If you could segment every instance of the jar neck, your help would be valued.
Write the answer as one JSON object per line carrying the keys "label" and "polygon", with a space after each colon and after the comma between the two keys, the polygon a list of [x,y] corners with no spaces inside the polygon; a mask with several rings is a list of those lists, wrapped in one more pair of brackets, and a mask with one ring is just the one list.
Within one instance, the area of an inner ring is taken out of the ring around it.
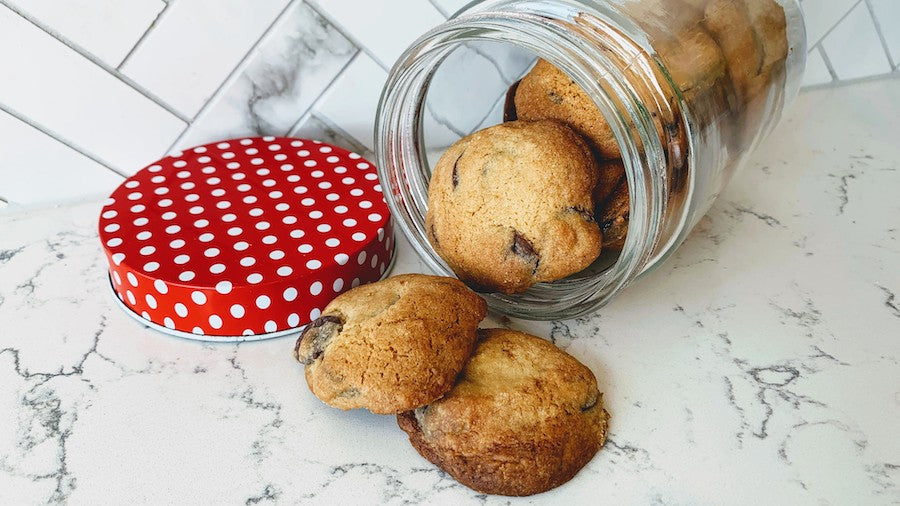
{"label": "jar neck", "polygon": [[594,100],[620,146],[630,197],[629,229],[621,254],[612,266],[600,272],[589,270],[552,283],[541,283],[518,295],[489,294],[486,298],[491,306],[502,313],[533,319],[551,319],[566,315],[581,314],[602,305],[664,253],[683,227],[683,220],[670,207],[666,144],[672,133],[658,127],[665,118],[677,117],[684,129],[690,123],[681,119],[674,86],[657,70],[646,45],[646,36],[633,23],[605,3],[583,0],[490,0],[473,4],[457,16],[423,36],[404,53],[390,73],[381,100],[376,125],[376,153],[381,179],[387,185],[386,200],[398,224],[431,269],[450,276],[452,272],[429,245],[424,223],[430,169],[424,153],[423,113],[427,90],[438,67],[451,52],[465,44],[482,41],[506,42],[530,51],[566,72]]}

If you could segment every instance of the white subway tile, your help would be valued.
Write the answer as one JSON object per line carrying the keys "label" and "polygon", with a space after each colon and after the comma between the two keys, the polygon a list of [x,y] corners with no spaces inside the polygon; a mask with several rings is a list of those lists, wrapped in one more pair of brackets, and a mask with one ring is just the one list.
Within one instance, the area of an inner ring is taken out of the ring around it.
{"label": "white subway tile", "polygon": [[381,92],[387,77],[387,72],[366,54],[360,52],[316,105],[313,109],[335,124],[369,149],[374,149],[374,127],[376,111]]}
{"label": "white subway tile", "polygon": [[343,134],[330,126],[324,121],[311,114],[302,120],[295,131],[290,134],[294,137],[321,141],[330,144],[355,152],[374,162],[374,158],[369,150],[358,142],[353,139],[347,137]]}
{"label": "white subway tile", "polygon": [[195,115],[264,33],[286,5],[287,0],[177,0],[163,19],[148,36],[122,68],[124,73],[184,114],[191,117]]}
{"label": "white subway tile", "polygon": [[0,153],[0,195],[11,203],[21,205],[41,204],[64,200],[69,200],[88,195],[100,196],[110,193],[124,179],[96,162],[61,143],[7,113],[0,111],[0,136],[3,140],[3,148]]}
{"label": "white subway tile", "polygon": [[446,13],[450,16],[454,14],[459,10],[471,2],[471,0],[435,0],[435,3]]}
{"label": "white subway tile", "polygon": [[294,3],[286,14],[284,22],[258,47],[241,74],[196,121],[180,144],[182,148],[226,138],[251,135],[284,135],[298,120],[340,72],[357,51],[356,47],[326,20],[305,3]]}
{"label": "white subway tile", "polygon": [[812,0],[805,1],[802,5],[807,34],[807,38],[809,47],[820,41],[825,34],[859,1],[857,0]]}
{"label": "white subway tile", "polygon": [[820,52],[816,48],[807,55],[806,69],[803,77],[802,86],[811,86],[831,82],[833,79]]}
{"label": "white subway tile", "polygon": [[118,0],[8,0],[9,4],[24,12],[62,36],[70,40],[112,67],[118,66],[127,54],[166,5],[162,0],[130,0],[126,2]]}
{"label": "white subway tile", "polygon": [[900,65],[900,1],[896,0],[871,0],[871,4],[878,22],[881,28],[882,34],[889,49],[894,65]]}
{"label": "white subway tile", "polygon": [[47,129],[123,171],[133,172],[163,154],[168,146],[185,127],[183,122],[116,78],[65,46],[7,8],[0,7],[0,66],[5,71],[0,83],[0,102]]}
{"label": "white subway tile", "polygon": [[891,70],[886,54],[878,36],[871,16],[866,6],[862,2],[823,40],[822,45],[826,52],[834,70],[838,78],[842,80],[866,77],[890,72]]}
{"label": "white subway tile", "polygon": [[349,33],[350,37],[369,50],[384,67],[391,67],[406,47],[420,35],[445,20],[444,16],[427,0],[317,0],[313,2],[330,18]]}

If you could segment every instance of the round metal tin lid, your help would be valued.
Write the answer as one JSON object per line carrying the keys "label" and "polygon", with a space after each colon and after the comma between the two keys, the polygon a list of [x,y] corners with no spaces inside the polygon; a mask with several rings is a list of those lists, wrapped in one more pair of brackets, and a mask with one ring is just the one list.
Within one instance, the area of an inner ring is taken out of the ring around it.
{"label": "round metal tin lid", "polygon": [[393,250],[392,224],[374,166],[359,155],[328,144],[302,139],[265,137],[228,140],[196,147],[160,160],[139,171],[116,189],[103,207],[99,223],[100,237],[108,258],[112,286],[125,307],[162,329],[172,330],[174,334],[210,340],[235,340],[279,336],[318,317],[325,305],[344,290],[379,279],[390,266]]}

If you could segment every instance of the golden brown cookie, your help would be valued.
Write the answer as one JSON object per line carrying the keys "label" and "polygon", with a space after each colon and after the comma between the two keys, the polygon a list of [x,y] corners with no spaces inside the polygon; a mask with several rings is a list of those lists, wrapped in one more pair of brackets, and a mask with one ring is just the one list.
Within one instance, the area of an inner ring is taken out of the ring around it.
{"label": "golden brown cookie", "polygon": [[619,250],[623,248],[627,233],[630,214],[630,201],[627,183],[627,179],[623,177],[605,202],[600,205],[597,219],[603,234],[603,249]]}
{"label": "golden brown cookie", "polygon": [[374,413],[391,414],[409,410],[430,403],[448,391],[471,353],[478,324],[486,315],[486,303],[457,279],[408,273],[355,288],[335,298],[324,310],[321,317],[310,323],[298,339],[294,351],[295,358],[305,365],[305,375],[310,390],[325,403],[341,409],[367,408]]}
{"label": "golden brown cookie", "polygon": [[599,165],[599,178],[594,193],[594,200],[598,203],[603,203],[613,192],[616,188],[618,184],[624,177],[625,173],[624,166],[621,160],[602,161]]}
{"label": "golden brown cookie", "polygon": [[619,158],[621,153],[618,145],[607,122],[591,98],[567,74],[543,59],[539,59],[530,72],[521,80],[515,93],[515,109],[518,119],[531,121],[540,120],[553,120],[560,121],[570,126],[587,139],[595,150],[604,158]]}
{"label": "golden brown cookie", "polygon": [[523,291],[535,283],[557,280],[584,269],[598,256],[602,238],[593,214],[594,204],[592,194],[597,181],[597,167],[588,147],[576,133],[561,123],[550,121],[529,122],[513,121],[487,128],[458,141],[447,150],[436,165],[429,184],[429,205],[426,217],[428,238],[435,250],[462,280],[479,290],[515,293]]}
{"label": "golden brown cookie", "polygon": [[565,483],[587,464],[605,442],[609,415],[604,408],[595,377],[588,368],[547,341],[524,333],[502,329],[481,329],[475,351],[454,388],[438,401],[417,410],[398,415],[398,423],[420,454],[465,485],[483,493],[519,496],[540,493]]}

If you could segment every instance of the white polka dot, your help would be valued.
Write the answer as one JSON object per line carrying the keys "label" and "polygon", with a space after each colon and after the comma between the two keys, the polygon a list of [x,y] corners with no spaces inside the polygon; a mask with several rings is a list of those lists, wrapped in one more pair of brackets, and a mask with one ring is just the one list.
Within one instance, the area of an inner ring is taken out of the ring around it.
{"label": "white polka dot", "polygon": [[273,244],[277,241],[277,237],[273,235],[267,235],[262,238],[262,242],[265,244],[269,245]]}
{"label": "white polka dot", "polygon": [[220,274],[226,270],[226,266],[225,265],[220,263],[217,263],[210,266],[209,271],[214,274]]}
{"label": "white polka dot", "polygon": [[209,248],[204,251],[204,255],[208,257],[214,257],[218,255],[219,255],[220,251],[218,248]]}
{"label": "white polka dot", "polygon": [[326,158],[326,161],[330,163],[336,163],[341,159],[338,157],[333,155]]}
{"label": "white polka dot", "polygon": [[121,228],[119,224],[113,223],[108,225],[104,228],[105,233],[106,232],[115,232],[119,230]]}
{"label": "white polka dot", "polygon": [[299,315],[295,313],[293,313],[288,316],[287,322],[290,327],[297,327],[300,321]]}
{"label": "white polka dot", "polygon": [[263,279],[262,275],[258,273],[253,273],[246,277],[248,283],[255,284],[256,284],[260,283]]}
{"label": "white polka dot", "polygon": [[150,320],[151,318],[149,314],[145,311],[144,311],[142,312],[141,313],[141,317],[145,319],[146,320]]}
{"label": "white polka dot", "polygon": [[368,215],[368,217],[369,221],[374,222],[380,221],[383,217],[379,214],[377,213],[373,213]]}
{"label": "white polka dot", "polygon": [[[267,148],[271,151],[277,151],[281,149],[281,146],[277,144],[270,144]],[[268,139],[271,140],[275,140],[273,139]]]}
{"label": "white polka dot", "polygon": [[273,250],[273,251],[269,253],[269,257],[274,260],[279,260],[283,258],[284,258],[285,254],[283,251],[279,250]]}
{"label": "white polka dot", "polygon": [[330,193],[326,195],[326,200],[333,202],[339,200],[340,198],[339,194],[334,193]]}
{"label": "white polka dot", "polygon": [[302,238],[305,234],[306,233],[302,230],[298,229],[295,229],[290,232],[290,236],[293,238],[297,239]]}
{"label": "white polka dot", "polygon": [[138,285],[138,281],[135,275],[131,272],[127,272],[126,277],[128,281],[132,286],[137,287]]}
{"label": "white polka dot", "polygon": [[116,283],[120,285],[122,284],[122,281],[120,276],[117,271],[113,271],[113,277]]}
{"label": "white polka dot", "polygon": [[209,225],[209,221],[205,219],[198,219],[200,220],[196,220],[193,224],[196,228],[203,228]]}
{"label": "white polka dot", "polygon": [[215,287],[216,292],[224,295],[230,293],[233,288],[232,282],[225,280],[217,283]]}
{"label": "white polka dot", "polygon": [[183,247],[186,243],[184,240],[180,239],[176,239],[172,241],[169,244],[171,248],[176,249]]}
{"label": "white polka dot", "polygon": [[[301,185],[294,188],[293,192],[299,194],[303,194],[308,191],[307,187]],[[290,180],[291,178],[292,177],[287,178]],[[299,177],[297,179],[299,182]],[[290,181],[293,182],[297,182],[295,181]]]}
{"label": "white polka dot", "polygon": [[187,164],[187,162],[183,160],[178,160],[173,163],[173,166],[177,168],[181,168],[186,166]]}
{"label": "white polka dot", "polygon": [[165,317],[164,320],[164,325],[165,327],[170,329],[174,329],[175,327],[174,321],[169,317]]}
{"label": "white polka dot", "polygon": [[[316,178],[320,178],[324,176],[324,172],[320,170],[316,170],[311,172],[310,175]],[[311,160],[304,161],[304,165],[308,167],[312,167],[316,165],[315,161]],[[309,163],[312,162],[312,164]]]}
{"label": "white polka dot", "polygon": [[244,231],[239,227],[232,227],[227,230],[228,235],[235,236],[241,235],[240,234]]}
{"label": "white polka dot", "polygon": [[378,255],[376,254],[375,253],[372,257],[370,264],[370,267],[374,269],[376,266],[378,262]]}
{"label": "white polka dot", "polygon": [[369,201],[368,200],[364,200],[359,203],[359,207],[365,209],[371,208],[373,204]]}
{"label": "white polka dot", "polygon": [[345,206],[341,205],[334,207],[335,212],[339,214],[343,214],[347,212],[348,212],[348,208]]}
{"label": "white polka dot", "polygon": [[311,198],[304,198],[301,202],[302,205],[305,206],[311,206],[315,204],[315,200]]}
{"label": "white polka dot", "polygon": [[187,316],[188,314],[188,310],[186,306],[182,303],[179,302],[174,305],[174,309],[177,315],[182,318]]}
{"label": "white polka dot", "polygon": [[254,158],[252,159],[251,160],[251,164],[256,165],[260,165],[265,161],[261,158]]}
{"label": "white polka dot", "polygon": [[347,168],[342,166],[338,166],[334,168],[334,172],[337,174],[342,174],[347,172]]}
{"label": "white polka dot", "polygon": [[248,256],[249,257],[242,257],[239,264],[245,267],[249,267],[255,264],[256,263],[256,259]]}
{"label": "white polka dot", "polygon": [[263,181],[262,184],[265,187],[271,187],[276,185],[276,181],[272,179],[267,179]]}
{"label": "white polka dot", "polygon": [[236,221],[237,217],[234,213],[229,213],[222,216],[222,221],[227,222],[231,222]]}
{"label": "white polka dot", "polygon": [[[248,214],[251,216],[256,217],[260,216],[263,214],[263,210],[259,208],[254,208],[250,210]],[[256,199],[254,196],[253,202],[245,202],[249,204],[252,203],[256,201]]]}
{"label": "white polka dot", "polygon": [[225,195],[225,190],[221,188],[216,188],[210,192],[211,195],[215,197],[220,197]]}
{"label": "white polka dot", "polygon": [[348,262],[349,258],[350,257],[346,254],[344,253],[340,253],[334,256],[334,260],[340,265],[344,265]]}
{"label": "white polka dot", "polygon": [[225,152],[221,154],[222,158],[227,159],[233,159],[235,156],[236,155],[232,152]]}
{"label": "white polka dot", "polygon": [[292,267],[286,266],[282,266],[277,269],[277,274],[283,277],[289,276],[293,271]]}
{"label": "white polka dot", "polygon": [[222,327],[223,323],[222,318],[216,314],[213,314],[209,316],[208,320],[210,325],[215,329],[219,329]]}
{"label": "white polka dot", "polygon": [[168,207],[172,205],[173,201],[170,199],[163,199],[158,202],[159,207]]}
{"label": "white polka dot", "polygon": [[233,170],[239,168],[240,168],[240,163],[236,162],[229,162],[226,166],[228,169]]}
{"label": "white polka dot", "polygon": [[111,219],[117,216],[118,215],[117,211],[113,210],[109,210],[104,212],[103,212],[101,216],[106,219]]}
{"label": "white polka dot", "polygon": [[323,217],[323,212],[318,210],[314,210],[309,213],[308,216],[313,219],[319,219]]}
{"label": "white polka dot", "polygon": [[205,294],[199,291],[193,291],[191,294],[191,298],[195,304],[199,305],[203,305],[207,302],[207,298]]}
{"label": "white polka dot", "polygon": [[321,310],[318,308],[314,308],[310,313],[310,320],[313,321],[318,318],[321,314]]}
{"label": "white polka dot", "polygon": [[195,277],[195,273],[192,271],[187,270],[179,274],[179,280],[186,282],[190,281],[191,280]]}
{"label": "white polka dot", "polygon": [[152,246],[143,246],[139,251],[141,255],[147,256],[153,254],[156,250],[156,248]]}
{"label": "white polka dot", "polygon": [[136,205],[135,205],[130,208],[131,212],[136,213],[140,213],[146,210],[146,206],[142,204],[138,204]]}
{"label": "white polka dot", "polygon": [[215,237],[212,233],[203,233],[205,234],[201,234],[198,238],[201,242],[208,242],[212,241]]}
{"label": "white polka dot", "polygon": [[318,232],[325,233],[331,231],[331,226],[326,223],[322,223],[316,226]]}
{"label": "white polka dot", "polygon": [[255,228],[259,230],[265,230],[271,227],[270,223],[265,221],[262,221],[255,224]]}
{"label": "white polka dot", "polygon": [[125,258],[126,257],[124,253],[114,253],[111,258],[116,266],[120,265],[121,263]]}
{"label": "white polka dot", "polygon": [[203,146],[195,147],[193,151],[196,153],[205,153],[207,150],[207,148]]}
{"label": "white polka dot", "polygon": [[207,163],[211,161],[211,158],[208,156],[202,156],[197,159],[198,164],[199,163]]}
{"label": "white polka dot", "polygon": [[312,251],[313,247],[309,244],[303,244],[298,247],[298,251],[301,253],[308,253]]}
{"label": "white polka dot", "polygon": [[380,184],[376,184],[373,188],[375,191],[380,193],[382,192],[382,188]]}
{"label": "white polka dot", "polygon": [[332,148],[328,146],[323,146],[319,148],[319,151],[322,153],[330,153],[332,150]]}
{"label": "white polka dot", "polygon": [[178,171],[180,172],[176,173],[176,176],[181,179],[185,179],[189,177],[191,175],[189,171]]}
{"label": "white polka dot", "polygon": [[238,190],[243,192],[248,191],[252,188],[249,184],[240,184],[242,185],[238,185],[237,188]]}
{"label": "white polka dot", "polygon": [[286,216],[282,218],[282,222],[289,225],[294,224],[299,220],[294,216]]}
{"label": "white polka dot", "polygon": [[293,165],[289,164],[284,164],[279,168],[283,171],[290,171],[294,169]]}
{"label": "white polka dot", "polygon": [[294,288],[293,287],[289,287],[283,292],[283,296],[284,300],[290,302],[294,300],[295,300],[298,295],[298,291]]}
{"label": "white polka dot", "polygon": [[[252,204],[257,203],[258,199],[257,197],[252,195],[248,195],[243,198],[242,201],[247,204]],[[257,210],[255,209],[250,211],[253,216],[252,212]]]}
{"label": "white polka dot", "polygon": [[191,182],[185,182],[180,185],[180,187],[185,190],[190,190],[196,187],[195,183]]}
{"label": "white polka dot", "polygon": [[[246,138],[244,140],[243,138],[240,142],[241,145],[251,145],[253,141],[251,140],[253,139]],[[266,140],[266,138],[263,139]]]}
{"label": "white polka dot", "polygon": [[221,201],[216,203],[216,207],[219,209],[223,209],[223,210],[228,208],[231,207],[231,203],[228,201]]}
{"label": "white polka dot", "polygon": [[320,261],[318,260],[310,260],[306,262],[306,267],[309,269],[314,270],[320,268],[322,265]]}
{"label": "white polka dot", "polygon": [[249,248],[249,244],[244,241],[240,241],[236,243],[233,246],[235,250],[239,251],[243,251]]}
{"label": "white polka dot", "polygon": [[168,194],[170,190],[168,188],[164,187],[159,187],[155,189],[154,190],[154,194],[159,195],[163,195]]}
{"label": "white polka dot", "polygon": [[148,306],[152,309],[157,309],[158,305],[158,304],[155,298],[152,294],[146,294],[145,296],[145,300]]}
{"label": "white polka dot", "polygon": [[132,192],[126,197],[130,200],[137,200],[143,197],[142,193],[138,192]]}
{"label": "white polka dot", "polygon": [[244,307],[239,304],[235,304],[231,306],[230,311],[231,315],[235,318],[241,318],[245,315],[245,311]]}
{"label": "white polka dot", "polygon": [[327,181],[323,181],[317,184],[320,189],[329,189],[333,186],[332,185],[330,182]]}
{"label": "white polka dot", "polygon": [[153,272],[159,269],[161,265],[157,262],[153,261],[147,263],[143,265],[143,270],[147,272]]}
{"label": "white polka dot", "polygon": [[254,155],[259,153],[258,149],[254,148],[249,148],[245,150],[245,153],[249,155]]}
{"label": "white polka dot", "polygon": [[189,256],[185,254],[181,254],[183,255],[179,255],[174,258],[174,262],[177,264],[182,265],[186,263],[190,260]]}
{"label": "white polka dot", "polygon": [[344,283],[343,279],[341,278],[337,278],[333,283],[333,291],[337,293],[341,291],[343,289]]}
{"label": "white polka dot", "polygon": [[284,196],[283,192],[276,190],[272,191],[268,194],[271,199],[279,199],[283,197]]}
{"label": "white polka dot", "polygon": [[134,295],[130,290],[126,290],[126,296],[130,304],[134,305],[136,304],[136,300]]}
{"label": "white polka dot", "polygon": [[202,328],[198,327],[194,327],[192,330],[192,333],[196,335],[204,335],[204,331]]}
{"label": "white polka dot", "polygon": [[384,237],[384,230],[383,228],[379,228],[377,232],[379,241],[382,241]]}
{"label": "white polka dot", "polygon": [[116,201],[114,198],[110,197],[103,201],[103,206],[109,206],[115,203]]}
{"label": "white polka dot", "polygon": [[336,247],[340,245],[340,241],[336,238],[327,238],[325,242],[326,246],[332,247]]}
{"label": "white polka dot", "polygon": [[137,226],[144,226],[148,224],[149,223],[149,219],[145,217],[139,217],[133,221],[133,224]]}
{"label": "white polka dot", "polygon": [[256,171],[256,174],[262,176],[266,176],[270,174],[271,172],[270,170],[265,168],[261,168]]}
{"label": "white polka dot", "polygon": [[106,244],[110,247],[116,247],[122,244],[123,240],[120,238],[113,238],[106,242]]}
{"label": "white polka dot", "polygon": [[149,172],[158,172],[162,170],[162,168],[160,165],[156,164],[149,166],[148,169]]}
{"label": "white polka dot", "polygon": [[181,227],[177,225],[170,225],[165,228],[166,233],[171,234],[175,234],[181,231]]}
{"label": "white polka dot", "polygon": [[254,335],[254,331],[250,329],[245,329],[242,333],[242,335],[246,336],[250,336]]}
{"label": "white polka dot", "polygon": [[301,150],[297,152],[297,155],[301,157],[306,157],[310,155],[310,152],[307,150]]}
{"label": "white polka dot", "polygon": [[346,218],[348,219],[344,219],[342,223],[346,227],[355,227],[358,223],[356,219],[350,218]]}
{"label": "white polka dot", "polygon": [[255,302],[257,307],[260,309],[267,309],[271,303],[271,299],[265,295],[261,295],[257,297]]}
{"label": "white polka dot", "polygon": [[371,181],[377,180],[377,174],[373,173],[369,173],[365,175],[365,179]]}
{"label": "white polka dot", "polygon": [[275,321],[270,320],[265,323],[264,328],[266,332],[275,332],[277,329],[277,325]]}
{"label": "white polka dot", "polygon": [[[184,200],[188,202],[195,202],[199,200],[200,200],[200,196],[196,193],[192,193],[185,196]],[[194,214],[198,214],[198,212],[194,212],[195,207],[188,211]],[[202,208],[199,208],[199,212],[202,212]]]}
{"label": "white polka dot", "polygon": [[355,188],[350,191],[351,196],[352,195],[355,196],[359,196],[363,195],[364,191],[358,188]]}
{"label": "white polka dot", "polygon": [[172,211],[169,211],[164,213],[160,216],[165,220],[171,220],[177,217],[177,213],[176,213]]}
{"label": "white polka dot", "polygon": [[361,232],[356,232],[351,236],[353,240],[360,242],[365,240],[366,238],[365,234]]}
{"label": "white polka dot", "polygon": [[354,278],[351,284],[351,288],[356,288],[360,283],[360,279],[358,278]]}
{"label": "white polka dot", "polygon": [[371,166],[367,163],[365,162],[361,162],[357,164],[357,168],[362,169],[366,169],[370,167]]}

